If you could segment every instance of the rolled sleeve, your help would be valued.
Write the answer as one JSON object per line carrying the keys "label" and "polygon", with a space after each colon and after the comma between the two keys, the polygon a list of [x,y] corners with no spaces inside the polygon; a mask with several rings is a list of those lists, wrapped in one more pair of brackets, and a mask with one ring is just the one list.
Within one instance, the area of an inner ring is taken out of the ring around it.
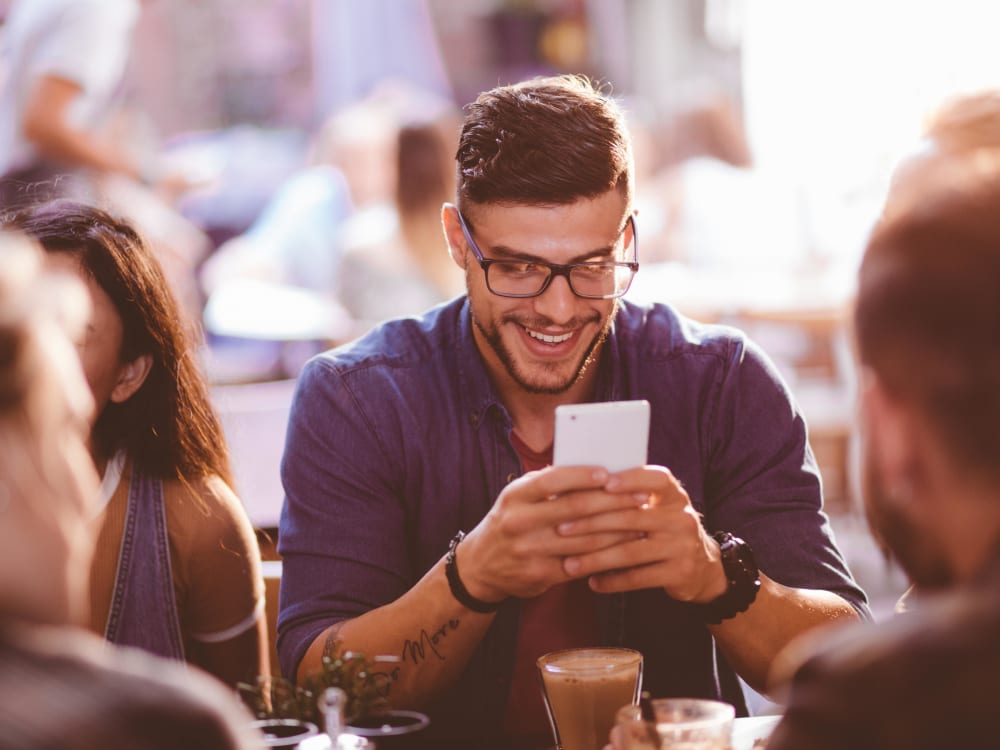
{"label": "rolled sleeve", "polygon": [[807,425],[792,396],[774,366],[753,343],[745,339],[734,339],[731,355],[716,384],[716,399],[706,427],[710,436],[707,523],[715,530],[731,531],[749,541],[761,571],[777,582],[790,587],[829,590],[847,600],[863,617],[870,617],[866,596],[854,580],[836,546],[828,518],[823,511],[820,475],[808,441]]}
{"label": "rolled sleeve", "polygon": [[377,427],[366,413],[366,404],[350,389],[344,374],[321,357],[308,363],[299,379],[292,406],[281,471],[285,494],[279,539],[283,568],[278,625],[278,650],[283,673],[292,677],[307,648],[325,628],[395,600],[412,585],[404,531],[406,511],[400,498],[400,488],[391,486],[392,468],[391,453],[381,442]]}

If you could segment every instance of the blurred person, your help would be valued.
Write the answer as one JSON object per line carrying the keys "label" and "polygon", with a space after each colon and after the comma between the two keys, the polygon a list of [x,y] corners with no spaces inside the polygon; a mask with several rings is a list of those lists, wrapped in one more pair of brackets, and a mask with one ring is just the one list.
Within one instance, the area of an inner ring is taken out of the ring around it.
{"label": "blurred person", "polygon": [[[912,151],[903,158],[893,173],[882,212],[883,218],[891,218],[895,213],[908,211],[911,202],[922,199],[928,183],[947,184],[964,179],[963,174],[980,162],[987,164],[996,161],[1000,152],[1000,89],[983,89],[950,97],[931,111],[925,122],[922,139]],[[912,584],[897,601],[895,611],[899,613],[907,612],[919,605],[920,593]],[[883,549],[890,557],[892,552],[883,545]]]}
{"label": "blurred person", "polygon": [[[440,216],[452,258],[465,275],[467,294],[415,318],[389,321],[360,340],[312,359],[300,377],[292,408],[282,470],[285,497],[278,540],[283,566],[278,649],[285,675],[304,677],[340,648],[401,658],[388,677],[388,698],[395,707],[419,707],[431,715],[431,735],[440,747],[550,747],[551,737],[538,686],[536,657],[559,648],[600,644],[633,647],[645,655],[643,684],[656,695],[704,696],[728,701],[747,713],[737,675],[761,688],[775,655],[794,637],[820,624],[868,616],[865,597],[846,568],[822,511],[821,486],[803,420],[774,367],[755,345],[734,329],[698,324],[663,304],[643,307],[621,300],[639,264],[631,148],[621,110],[583,77],[533,79],[485,92],[467,108],[457,153],[458,203],[444,205]],[[558,404],[647,398],[653,409],[648,465],[612,475],[596,467],[552,467],[553,413]]]}
{"label": "blurred person", "polygon": [[454,150],[454,119],[450,112],[438,120],[403,125],[399,130],[396,151],[395,185],[392,220],[378,232],[352,231],[346,241],[337,279],[337,297],[351,315],[365,326],[395,317],[416,314],[462,292],[462,276],[448,256],[441,235],[440,206],[454,195],[455,181],[451,161]]}
{"label": "blurred person", "polygon": [[0,208],[6,210],[58,197],[68,197],[101,205],[113,205],[143,229],[146,238],[153,243],[177,296],[189,311],[201,307],[194,281],[194,268],[208,250],[208,238],[167,203],[194,185],[183,174],[165,167],[156,154],[150,153],[120,128],[121,92],[135,25],[141,11],[142,0],[14,0],[4,26],[4,52],[8,75],[0,90]]}
{"label": "blurred person", "polygon": [[996,458],[1000,449],[1000,295],[1000,161],[996,149],[952,154],[946,171],[910,173],[905,204],[897,204],[874,230],[861,265],[854,321],[862,384],[860,402],[864,496],[872,530],[887,545],[921,593],[920,605],[906,616],[894,618],[867,633],[848,631],[831,638],[798,669],[792,682],[785,714],[767,748],[878,748],[887,750],[979,746],[993,735],[1000,706],[994,684],[1000,661],[996,635],[1000,625],[1000,475]]}
{"label": "blurred person", "polygon": [[203,264],[200,274],[202,289],[209,298],[228,285],[245,280],[259,281],[305,289],[328,295],[334,289],[341,256],[340,235],[346,222],[358,211],[390,204],[395,177],[392,171],[393,149],[396,128],[390,113],[369,99],[330,116],[316,135],[306,164],[280,185],[260,215],[246,232],[227,241]]}
{"label": "blurred person", "polygon": [[269,672],[260,554],[253,528],[233,491],[225,440],[197,362],[197,355],[183,317],[149,248],[129,224],[93,207],[64,200],[27,209],[7,217],[7,224],[37,240],[46,252],[48,265],[76,275],[88,289],[93,309],[79,353],[97,406],[89,443],[92,458],[102,476],[100,534],[91,574],[91,611],[89,627],[114,643],[137,646],[162,656],[189,661],[231,685]]}
{"label": "blurred person", "polygon": [[87,576],[94,550],[93,517],[97,513],[98,479],[86,447],[94,404],[69,337],[83,336],[87,294],[77,282],[41,274],[42,254],[22,238],[0,234],[0,749],[61,748],[66,750],[202,748],[211,749],[260,747],[263,743],[247,729],[252,719],[232,696],[214,680],[132,649],[108,649],[101,640],[77,627],[86,620]]}

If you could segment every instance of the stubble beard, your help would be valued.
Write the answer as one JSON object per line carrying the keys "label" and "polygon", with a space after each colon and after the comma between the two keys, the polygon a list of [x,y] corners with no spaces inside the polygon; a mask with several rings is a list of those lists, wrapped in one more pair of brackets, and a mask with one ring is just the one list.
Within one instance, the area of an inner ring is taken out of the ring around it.
{"label": "stubble beard", "polygon": [[887,488],[885,481],[871,461],[865,461],[863,468],[863,489],[866,515],[873,533],[895,558],[919,590],[930,590],[947,588],[955,582],[942,547],[933,536],[922,531],[920,527],[900,505],[906,501],[895,497]]}
{"label": "stubble beard", "polygon": [[[581,379],[594,360],[600,347],[607,338],[618,310],[619,302],[615,299],[614,304],[601,329],[593,338],[572,375],[561,382],[555,381],[558,365],[539,365],[532,369],[541,369],[546,377],[531,378],[529,373],[520,367],[513,353],[503,340],[500,331],[503,326],[507,324],[530,328],[544,328],[549,321],[533,321],[531,325],[513,315],[504,316],[487,329],[472,310],[472,318],[473,322],[502,364],[511,378],[527,393],[543,395],[558,395],[565,392]],[[596,315],[585,321],[572,321],[572,327],[581,327],[591,322],[600,321],[600,316]]]}

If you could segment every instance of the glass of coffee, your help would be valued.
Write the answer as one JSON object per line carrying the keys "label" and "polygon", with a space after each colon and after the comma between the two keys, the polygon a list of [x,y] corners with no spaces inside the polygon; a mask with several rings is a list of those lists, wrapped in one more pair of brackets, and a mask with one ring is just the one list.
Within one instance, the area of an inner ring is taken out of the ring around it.
{"label": "glass of coffee", "polygon": [[714,700],[685,698],[664,698],[651,701],[653,721],[643,720],[639,706],[624,706],[618,711],[616,723],[616,748],[623,750],[729,750],[735,713],[734,707],[730,704]]}
{"label": "glass of coffee", "polygon": [[580,648],[553,652],[540,657],[537,661],[546,708],[557,746],[561,750],[601,750],[608,741],[618,710],[624,706],[637,703],[641,688],[643,659],[641,652],[623,648]]}

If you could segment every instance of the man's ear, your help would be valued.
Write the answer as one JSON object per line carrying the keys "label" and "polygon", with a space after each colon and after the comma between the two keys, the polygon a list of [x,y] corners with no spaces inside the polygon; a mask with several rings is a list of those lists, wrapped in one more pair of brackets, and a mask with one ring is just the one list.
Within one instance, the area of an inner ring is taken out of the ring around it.
{"label": "man's ear", "polygon": [[443,204],[441,217],[443,230],[448,247],[449,254],[453,261],[464,270],[467,264],[469,251],[460,224],[457,207],[450,203]]}
{"label": "man's ear", "polygon": [[120,368],[118,380],[110,396],[111,403],[122,403],[128,400],[144,383],[151,370],[153,359],[151,354],[143,354],[126,363]]}

